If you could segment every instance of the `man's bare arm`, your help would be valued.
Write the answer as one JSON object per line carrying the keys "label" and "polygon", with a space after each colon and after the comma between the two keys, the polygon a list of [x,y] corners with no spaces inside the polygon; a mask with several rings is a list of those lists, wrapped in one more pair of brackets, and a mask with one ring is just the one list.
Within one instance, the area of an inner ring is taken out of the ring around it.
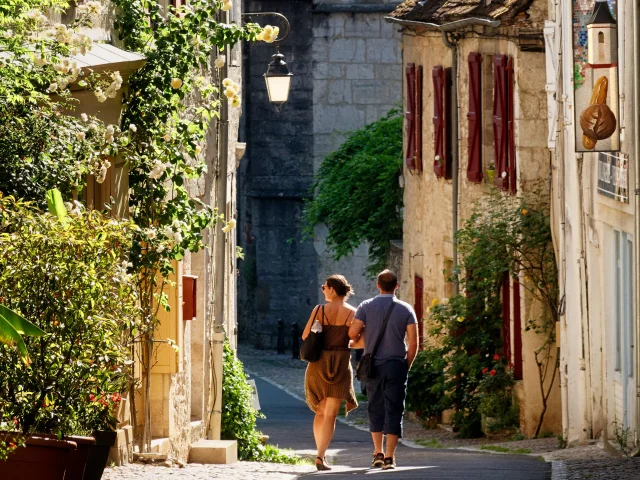
{"label": "man's bare arm", "polygon": [[418,333],[417,324],[411,324],[407,325],[406,334],[408,343],[407,360],[409,368],[410,369],[415,358],[417,353],[418,347]]}
{"label": "man's bare arm", "polygon": [[355,341],[359,340],[363,332],[364,324],[361,320],[354,319],[351,324],[348,331],[348,335],[351,340]]}

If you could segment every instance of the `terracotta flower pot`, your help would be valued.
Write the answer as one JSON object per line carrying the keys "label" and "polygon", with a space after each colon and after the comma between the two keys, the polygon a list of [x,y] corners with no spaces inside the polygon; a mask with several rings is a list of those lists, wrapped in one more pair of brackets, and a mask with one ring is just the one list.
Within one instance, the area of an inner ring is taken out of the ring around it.
{"label": "terracotta flower pot", "polygon": [[[60,440],[43,436],[32,436],[26,442],[25,447],[19,447],[9,455],[7,461],[0,461],[0,478],[5,479],[36,480],[64,480],[70,454],[76,450],[77,446],[75,442],[67,440]],[[5,439],[9,438],[13,435],[8,435]]]}
{"label": "terracotta flower pot", "polygon": [[93,435],[96,441],[95,445],[89,448],[89,453],[83,479],[86,480],[100,480],[107,463],[110,449],[115,443],[117,436],[117,432],[102,431],[100,432],[94,432]]}
{"label": "terracotta flower pot", "polygon": [[77,443],[77,449],[70,454],[66,473],[64,479],[67,480],[83,480],[90,453],[96,444],[96,439],[93,437],[71,436],[64,439]]}

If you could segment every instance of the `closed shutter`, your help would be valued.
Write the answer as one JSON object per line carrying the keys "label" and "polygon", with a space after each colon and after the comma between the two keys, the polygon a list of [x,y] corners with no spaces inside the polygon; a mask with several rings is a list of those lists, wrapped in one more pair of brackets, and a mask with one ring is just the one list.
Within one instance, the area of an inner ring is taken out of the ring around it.
{"label": "closed shutter", "polygon": [[415,167],[418,172],[422,172],[422,130],[423,126],[422,121],[422,114],[423,104],[422,100],[423,86],[423,67],[419,65],[416,69],[415,82],[415,120],[414,124],[415,128],[414,141],[415,154],[414,155],[415,160],[414,161]]}
{"label": "closed shutter", "polygon": [[495,185],[505,190],[508,184],[506,180],[507,174],[507,144],[508,140],[507,129],[508,114],[507,103],[506,80],[506,66],[507,60],[506,56],[500,55],[496,55],[493,62],[494,66],[494,93],[493,116],[494,148],[495,178]]}
{"label": "closed shutter", "polygon": [[415,275],[414,278],[414,309],[416,314],[418,325],[418,333],[419,337],[418,342],[418,346],[419,350],[423,350],[424,336],[423,313],[423,279],[419,276]]}
{"label": "closed shutter", "polygon": [[415,63],[411,63],[406,65],[406,107],[407,109],[405,113],[406,142],[405,161],[407,168],[411,169],[415,169],[415,148],[416,140],[415,136],[416,130],[415,80]]}
{"label": "closed shutter", "polygon": [[507,174],[508,185],[507,189],[512,193],[516,193],[516,179],[517,181],[516,170],[515,141],[515,126],[514,103],[514,67],[513,58],[511,57],[507,61],[506,76],[507,108],[507,131],[508,137],[507,146],[508,150],[507,157]]}
{"label": "closed shutter", "polygon": [[508,272],[505,272],[503,276],[502,285],[502,308],[503,330],[503,353],[505,358],[510,362],[511,360],[511,317],[510,313],[511,309],[510,294],[510,277]]}
{"label": "closed shutter", "polygon": [[434,132],[434,171],[437,177],[444,177],[446,170],[446,165],[447,159],[445,153],[445,86],[446,79],[445,72],[443,66],[435,66],[432,71],[432,76],[434,91],[434,112],[433,116]]}
{"label": "closed shutter", "polygon": [[513,308],[514,314],[513,341],[514,345],[513,352],[514,378],[517,380],[523,380],[523,363],[522,340],[521,308],[520,285],[518,278],[517,277],[513,279]]}
{"label": "closed shutter", "polygon": [[468,154],[467,177],[470,182],[481,182],[483,177],[482,172],[481,154],[482,148],[482,128],[481,113],[482,109],[481,100],[481,64],[482,58],[480,53],[472,52],[468,56],[469,78],[469,109],[467,114],[468,126]]}

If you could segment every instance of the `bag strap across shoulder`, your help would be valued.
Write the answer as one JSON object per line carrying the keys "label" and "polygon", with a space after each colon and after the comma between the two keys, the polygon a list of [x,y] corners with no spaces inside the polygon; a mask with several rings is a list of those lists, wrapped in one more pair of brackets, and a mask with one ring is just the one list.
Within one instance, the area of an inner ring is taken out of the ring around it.
{"label": "bag strap across shoulder", "polygon": [[384,318],[380,332],[377,338],[373,348],[371,352],[371,357],[375,357],[375,355],[381,342],[389,320],[391,314],[396,304],[395,297],[390,306],[387,310]]}

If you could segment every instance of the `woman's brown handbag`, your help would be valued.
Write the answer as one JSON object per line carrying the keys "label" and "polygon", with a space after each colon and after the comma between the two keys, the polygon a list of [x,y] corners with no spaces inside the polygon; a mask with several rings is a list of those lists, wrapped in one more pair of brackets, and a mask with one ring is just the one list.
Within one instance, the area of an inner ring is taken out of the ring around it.
{"label": "woman's brown handbag", "polygon": [[375,378],[375,367],[374,358],[382,339],[388,323],[391,314],[396,304],[395,298],[392,302],[385,315],[381,329],[371,353],[363,355],[356,368],[356,376],[359,381],[363,382],[369,379]]}
{"label": "woman's brown handbag", "polygon": [[[305,361],[312,362],[319,360],[324,346],[324,331],[316,332],[310,331],[308,335],[304,340],[300,349],[300,358]],[[322,312],[322,325],[324,325],[324,304],[321,308]],[[319,307],[314,318],[314,323],[317,319],[317,315]]]}

